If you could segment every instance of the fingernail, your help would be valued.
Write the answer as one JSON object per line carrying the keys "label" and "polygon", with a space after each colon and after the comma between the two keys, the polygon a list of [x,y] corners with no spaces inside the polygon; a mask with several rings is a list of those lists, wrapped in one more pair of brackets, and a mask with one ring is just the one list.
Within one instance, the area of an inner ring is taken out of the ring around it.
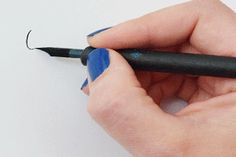
{"label": "fingernail", "polygon": [[82,85],[81,88],[81,90],[88,85],[88,79],[86,79]]}
{"label": "fingernail", "polygon": [[107,69],[110,63],[109,54],[107,49],[103,48],[99,48],[94,50],[88,55],[87,66],[91,81],[94,81],[97,77],[103,73],[105,69]]}
{"label": "fingernail", "polygon": [[111,28],[112,27],[106,27],[108,28],[104,28],[96,31],[86,36],[88,37],[92,37],[98,34]]}

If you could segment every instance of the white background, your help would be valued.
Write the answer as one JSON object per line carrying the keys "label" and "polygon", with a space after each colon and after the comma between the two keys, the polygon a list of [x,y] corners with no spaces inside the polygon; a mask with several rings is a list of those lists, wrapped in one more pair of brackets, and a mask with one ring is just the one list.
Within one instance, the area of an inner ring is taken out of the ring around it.
{"label": "white background", "polygon": [[[86,39],[86,35],[97,29],[114,25],[123,21],[140,16],[144,14],[176,3],[182,2],[185,0],[119,0],[117,1],[105,0],[0,0],[0,99],[0,156],[3,157],[130,157],[130,155],[118,144],[112,139],[90,118],[86,110],[87,98],[80,90],[80,86],[86,77],[86,68],[81,65],[80,60],[64,59],[51,58],[45,54],[37,51],[30,51],[25,48],[25,37],[27,32],[31,29],[33,29],[30,40],[30,46],[55,46],[77,48],[82,48],[87,46]],[[231,8],[236,9],[236,4],[235,0],[229,0],[225,1]]]}

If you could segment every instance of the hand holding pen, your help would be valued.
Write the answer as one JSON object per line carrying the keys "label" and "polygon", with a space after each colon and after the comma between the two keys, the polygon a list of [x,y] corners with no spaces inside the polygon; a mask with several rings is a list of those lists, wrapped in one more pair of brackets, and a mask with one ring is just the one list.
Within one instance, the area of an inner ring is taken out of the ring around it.
{"label": "hand holding pen", "polygon": [[[231,156],[235,153],[236,147],[235,136],[236,127],[235,122],[236,110],[236,80],[231,78],[236,78],[236,28],[236,14],[219,1],[213,0],[206,1],[197,0],[152,13],[137,19],[129,21],[111,28],[102,29],[87,36],[90,46],[84,49],[74,49],[50,47],[42,47],[34,48],[47,52],[50,56],[80,58],[83,64],[87,66],[89,75],[81,87],[82,91],[89,96],[89,102],[88,109],[92,116],[117,140],[135,156],[207,156],[211,151],[211,156]],[[178,97],[188,103],[188,107],[163,105],[161,101],[168,97]],[[27,36],[26,43],[29,50],[28,41],[30,31]]]}
{"label": "hand holding pen", "polygon": [[[117,52],[111,49],[138,48],[156,50],[182,52],[190,52],[196,54],[200,54],[236,57],[236,14],[220,2],[215,0],[196,0],[155,12],[133,20],[123,23],[112,28],[94,33],[88,36],[88,41],[90,45],[100,49],[95,49],[88,55],[87,64],[90,81],[86,80],[81,89],[89,96],[88,110],[94,119],[113,137],[135,156],[147,157],[168,156],[185,156],[198,157],[208,156],[221,157],[236,156],[236,80],[234,79],[201,76],[199,77],[188,75],[175,74],[141,71],[134,71],[125,59]],[[160,108],[167,108],[164,106],[160,106],[160,101],[167,97],[173,96],[179,97],[187,102],[188,106],[178,112],[171,114],[165,112]]]}

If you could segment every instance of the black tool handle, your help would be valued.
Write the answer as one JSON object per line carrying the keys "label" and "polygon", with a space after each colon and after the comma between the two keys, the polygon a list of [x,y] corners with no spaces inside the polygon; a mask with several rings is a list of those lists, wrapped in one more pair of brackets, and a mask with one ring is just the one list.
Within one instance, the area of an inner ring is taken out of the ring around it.
{"label": "black tool handle", "polygon": [[[179,53],[170,52],[156,51],[151,51],[135,49],[120,49],[122,50],[117,50],[129,63],[134,69],[139,70],[174,73],[187,74],[195,75],[212,76],[223,77],[236,78],[236,57],[228,57],[208,55],[197,54]],[[85,50],[81,58],[83,64],[86,65],[87,55],[95,48],[89,47],[85,49]]]}

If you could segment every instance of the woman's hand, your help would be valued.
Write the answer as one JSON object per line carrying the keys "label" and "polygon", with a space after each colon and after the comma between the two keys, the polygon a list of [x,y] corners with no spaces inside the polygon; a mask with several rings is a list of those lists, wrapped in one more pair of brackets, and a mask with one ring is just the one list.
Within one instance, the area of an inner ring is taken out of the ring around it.
{"label": "woman's hand", "polygon": [[[92,81],[82,90],[89,95],[89,101],[88,110],[94,119],[113,137],[135,156],[140,157],[185,157],[189,156],[194,157],[227,157],[236,156],[236,79],[208,77],[197,77],[173,74],[166,74],[154,72],[134,72],[124,58],[118,53],[110,49],[131,48],[145,48],[165,50],[170,50],[178,52],[182,52],[228,56],[236,56],[236,16],[234,12],[217,0],[196,0],[189,2],[155,12],[144,16],[121,24],[95,35],[93,33],[88,39],[90,45],[99,48],[103,47],[110,48],[109,52],[105,49],[97,49],[89,55],[88,64],[88,70]],[[173,115],[168,114],[162,111],[159,106],[161,99],[170,96],[176,96],[181,98],[188,102],[188,106]]]}

